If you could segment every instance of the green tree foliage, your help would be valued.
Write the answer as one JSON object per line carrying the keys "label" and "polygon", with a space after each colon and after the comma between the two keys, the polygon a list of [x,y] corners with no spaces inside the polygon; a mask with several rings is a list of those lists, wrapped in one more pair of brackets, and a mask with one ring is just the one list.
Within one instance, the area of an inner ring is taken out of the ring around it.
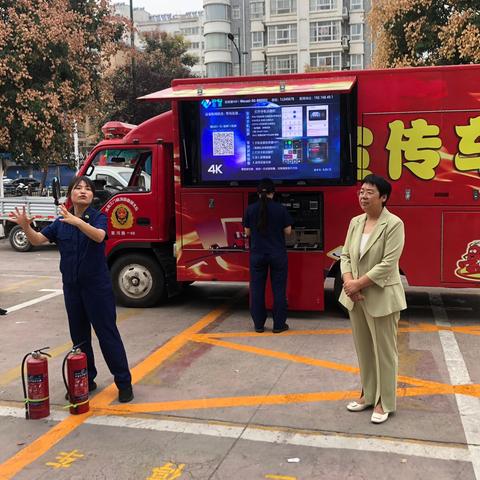
{"label": "green tree foliage", "polygon": [[107,0],[0,0],[0,151],[12,152],[14,158],[43,163],[62,160],[72,151],[71,133],[74,119],[80,120],[102,95],[102,74],[115,51],[124,29],[123,23],[112,17]]}
{"label": "green tree foliage", "polygon": [[417,66],[480,63],[480,0],[375,0],[368,18],[372,29],[375,50],[373,62],[375,67]]}
{"label": "green tree foliage", "polygon": [[169,102],[163,103],[139,102],[136,98],[169,87],[173,78],[183,78],[192,76],[190,68],[197,63],[197,58],[186,53],[189,45],[180,35],[171,35],[164,32],[152,32],[141,37],[145,43],[145,49],[129,53],[126,63],[116,69],[110,76],[110,82],[113,98],[113,102],[105,106],[105,114],[102,121],[115,120],[138,124],[170,108]]}

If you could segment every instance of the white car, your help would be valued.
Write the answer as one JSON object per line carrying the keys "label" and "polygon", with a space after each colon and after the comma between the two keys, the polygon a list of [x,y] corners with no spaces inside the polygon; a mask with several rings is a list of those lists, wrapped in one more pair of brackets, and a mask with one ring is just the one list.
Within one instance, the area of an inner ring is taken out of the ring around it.
{"label": "white car", "polygon": [[[107,189],[109,187],[118,190],[122,190],[129,186],[129,182],[135,169],[127,167],[105,166],[95,166],[94,171],[88,176],[93,180],[105,180]],[[149,174],[142,171],[138,187],[145,189],[145,191],[149,191],[151,184],[151,178]]]}

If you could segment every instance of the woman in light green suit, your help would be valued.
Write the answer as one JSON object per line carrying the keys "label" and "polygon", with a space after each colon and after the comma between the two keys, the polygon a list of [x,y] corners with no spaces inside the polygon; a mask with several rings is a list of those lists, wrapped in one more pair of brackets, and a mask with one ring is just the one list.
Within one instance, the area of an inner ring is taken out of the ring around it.
{"label": "woman in light green suit", "polygon": [[360,399],[346,405],[349,411],[361,411],[371,407],[375,408],[370,420],[374,423],[383,423],[396,408],[396,383],[398,367],[397,332],[400,311],[406,308],[405,293],[401,282],[398,263],[404,246],[404,226],[402,220],[388,211],[385,206],[391,192],[391,185],[384,178],[374,175],[369,175],[363,180],[359,196],[360,206],[365,213],[353,218],[350,223],[341,257],[341,271],[344,284],[339,300],[349,311],[352,327],[353,336],[359,363],[362,386],[362,393]]}

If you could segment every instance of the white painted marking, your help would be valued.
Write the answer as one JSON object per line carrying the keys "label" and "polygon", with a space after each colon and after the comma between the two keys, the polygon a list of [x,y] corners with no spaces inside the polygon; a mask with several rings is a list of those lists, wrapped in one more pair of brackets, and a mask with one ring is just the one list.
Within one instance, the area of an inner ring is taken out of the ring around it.
{"label": "white painted marking", "polygon": [[[470,454],[473,467],[476,479],[480,479],[480,403],[479,398],[455,393],[455,397]],[[439,335],[450,379],[452,385],[457,385],[472,384],[470,376],[462,354],[456,339],[454,332],[441,330]],[[440,293],[430,293],[429,297],[436,324],[439,326],[451,327],[451,323],[448,320]]]}
{"label": "white painted marking", "polygon": [[[84,423],[93,425],[124,428],[146,429],[146,430],[228,438],[276,444],[283,444],[321,448],[367,451],[444,460],[471,462],[471,452],[463,446],[446,446],[424,441],[407,441],[370,437],[366,438],[310,433],[297,433],[289,431],[262,428],[192,422],[157,419],[148,419],[110,415],[89,417]],[[0,416],[6,416],[24,418],[24,408],[0,407]],[[49,418],[50,420],[59,421],[67,417],[68,413],[53,410]]]}
{"label": "white painted marking", "polygon": [[63,294],[63,290],[59,289],[42,289],[38,291],[45,292],[51,292],[51,293],[41,296],[20,304],[10,307],[6,308],[7,314],[36,304],[47,300]]}
{"label": "white painted marking", "polygon": [[22,274],[4,273],[0,273],[0,277],[17,278],[31,278],[31,277],[36,278],[40,277],[43,278],[54,279],[58,279],[62,277],[59,275],[46,275],[40,274],[42,275],[34,274]]}

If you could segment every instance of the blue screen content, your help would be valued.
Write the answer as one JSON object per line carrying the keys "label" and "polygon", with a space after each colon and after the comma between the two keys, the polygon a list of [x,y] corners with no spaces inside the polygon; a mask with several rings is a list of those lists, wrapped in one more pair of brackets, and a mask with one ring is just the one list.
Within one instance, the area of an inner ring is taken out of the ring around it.
{"label": "blue screen content", "polygon": [[201,177],[202,181],[255,181],[265,177],[278,180],[333,180],[341,177],[340,143],[340,96],[333,94],[329,95],[312,95],[263,99],[205,99],[200,102],[200,135]]}

